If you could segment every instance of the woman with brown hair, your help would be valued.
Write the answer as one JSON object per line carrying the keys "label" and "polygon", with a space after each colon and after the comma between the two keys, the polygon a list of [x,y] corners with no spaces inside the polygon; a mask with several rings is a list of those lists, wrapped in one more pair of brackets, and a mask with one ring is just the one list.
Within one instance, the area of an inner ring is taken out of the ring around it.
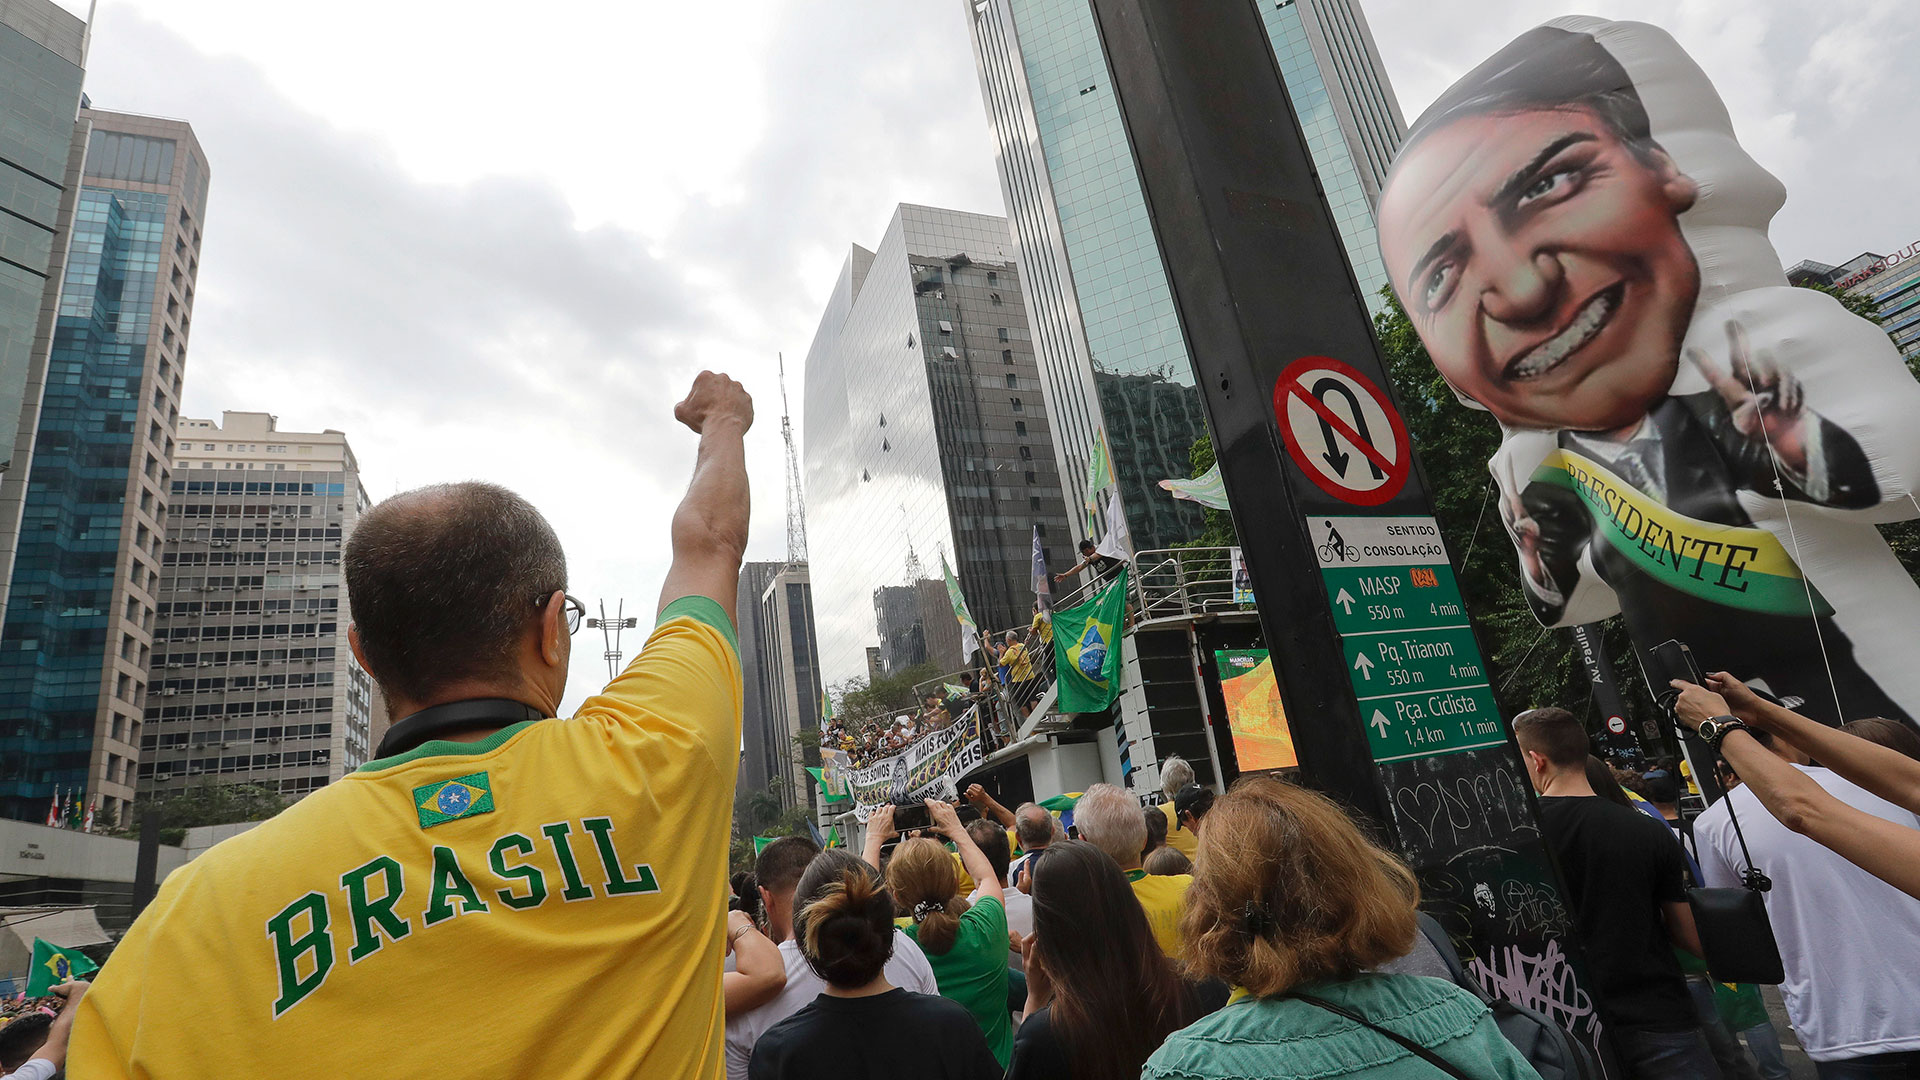
{"label": "woman with brown hair", "polygon": [[1028,996],[1006,1080],[1135,1080],[1147,1058],[1171,1032],[1225,1003],[1226,986],[1213,980],[1197,988],[1185,984],[1153,936],[1145,914],[1126,877],[1114,860],[1092,844],[1078,840],[1054,843],[1032,875],[1035,932],[1025,945]]}
{"label": "woman with brown hair", "polygon": [[844,1080],[890,1080],[906,1076],[950,1080],[993,1080],[1001,1074],[970,1014],[954,1002],[897,988],[886,978],[885,969],[895,943],[894,904],[877,870],[845,852],[829,850],[814,858],[796,886],[794,931],[807,965],[827,986],[812,1003],[772,1027],[756,1042],[748,1068],[749,1080],[805,1080],[828,1075]]}
{"label": "woman with brown hair", "polygon": [[[919,945],[935,975],[941,996],[964,1004],[977,1021],[996,1060],[1004,1069],[1012,1049],[1012,1035],[1008,1006],[1008,931],[1003,888],[989,861],[962,826],[951,804],[925,799],[935,830],[952,842],[968,875],[980,886],[971,905],[960,894],[958,873],[951,855],[940,842],[921,836],[898,845],[886,867],[887,882],[902,912],[912,919],[904,931]],[[866,861],[878,868],[884,844],[896,834],[892,824],[892,806],[883,806],[867,821]]]}
{"label": "woman with brown hair", "polygon": [[1416,932],[1417,883],[1406,866],[1371,842],[1340,808],[1324,797],[1274,778],[1244,779],[1215,804],[1200,835],[1198,859],[1183,924],[1188,974],[1240,987],[1244,997],[1169,1037],[1141,1071],[1142,1080],[1169,1078],[1359,1077],[1368,1080],[1428,1080],[1445,1073],[1481,1080],[1538,1080],[1538,1075],[1501,1035],[1484,1003],[1462,989],[1436,979],[1376,973],[1373,969],[1410,951]]}

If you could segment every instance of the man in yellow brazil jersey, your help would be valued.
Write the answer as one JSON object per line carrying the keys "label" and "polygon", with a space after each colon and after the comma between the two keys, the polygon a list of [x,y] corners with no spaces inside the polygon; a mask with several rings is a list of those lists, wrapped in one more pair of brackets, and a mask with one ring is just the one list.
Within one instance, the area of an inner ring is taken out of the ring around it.
{"label": "man in yellow brazil jersey", "polygon": [[750,396],[729,377],[702,372],[674,416],[701,436],[692,484],[671,522],[673,560],[662,589],[657,628],[626,671],[566,720],[557,719],[580,603],[567,595],[565,559],[556,536],[534,507],[506,490],[472,482],[397,494],[363,516],[345,551],[353,649],[398,719],[367,765],[172,873],[97,977],[74,1026],[70,1075],[88,1078],[335,1078],[343,1075],[720,1078],[724,1032],[721,987],[729,826],[740,728],[741,678],[732,614],[750,509],[742,439],[753,418]]}

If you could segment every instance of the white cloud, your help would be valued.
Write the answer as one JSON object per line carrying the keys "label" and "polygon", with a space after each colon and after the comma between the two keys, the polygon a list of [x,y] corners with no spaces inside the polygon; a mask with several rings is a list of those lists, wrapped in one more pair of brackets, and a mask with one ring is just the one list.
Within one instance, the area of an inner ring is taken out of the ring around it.
{"label": "white cloud", "polygon": [[[849,242],[874,244],[895,203],[906,201],[999,213],[1000,198],[960,0],[861,0],[821,4],[513,3],[345,0],[319,8],[222,0],[104,0],[96,26],[87,89],[98,106],[184,117],[193,123],[213,167],[206,247],[186,393],[189,414],[266,409],[287,428],[347,430],[375,492],[471,475],[503,482],[537,501],[567,541],[576,593],[649,610],[667,559],[664,522],[691,469],[693,438],[670,422],[671,403],[699,367],[731,370],[755,391],[760,418],[748,445],[757,502],[750,558],[778,558],[784,546],[783,475],[773,357],[783,350],[797,408],[803,357]],[[1589,13],[1668,26],[1716,80],[1751,151],[1787,182],[1791,197],[1773,232],[1784,257],[1838,260],[1920,236],[1920,212],[1904,197],[1920,158],[1906,129],[1916,78],[1893,59],[1911,52],[1912,32],[1896,0],[1833,9],[1768,0],[1586,0]],[[1366,0],[1366,11],[1408,114],[1512,36],[1567,9],[1527,0],[1483,0],[1466,8],[1417,0]],[[598,641],[581,638],[572,702],[603,679]]]}

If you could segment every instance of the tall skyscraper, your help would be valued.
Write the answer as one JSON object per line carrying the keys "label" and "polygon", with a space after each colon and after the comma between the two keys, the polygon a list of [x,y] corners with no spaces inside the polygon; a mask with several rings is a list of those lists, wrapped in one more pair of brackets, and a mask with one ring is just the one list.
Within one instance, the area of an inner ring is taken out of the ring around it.
{"label": "tall skyscraper", "polygon": [[[1007,208],[1023,270],[1038,356],[1069,504],[1083,501],[1089,455],[1104,429],[1133,540],[1137,549],[1163,548],[1192,537],[1203,525],[1201,511],[1157,488],[1158,480],[1190,475],[1189,448],[1206,430],[1193,369],[1158,252],[1089,0],[965,0]],[[1372,208],[1405,126],[1364,19],[1354,0],[1258,0],[1262,17],[1363,295],[1376,311],[1385,277],[1375,246]],[[1086,527],[1076,514],[1075,536]]]}
{"label": "tall skyscraper", "polygon": [[735,607],[743,681],[742,744],[736,790],[740,798],[765,789],[773,772],[771,763],[780,760],[768,726],[767,703],[772,694],[769,684],[769,665],[760,652],[763,633],[760,620],[763,614],[760,600],[768,584],[786,565],[784,561],[750,561],[743,565],[737,589]]}
{"label": "tall skyscraper", "polygon": [[59,286],[85,146],[84,126],[76,133],[84,72],[86,24],[48,0],[0,0],[0,147],[0,287],[0,609],[4,608],[7,581],[16,550],[22,503],[60,291]]}
{"label": "tall skyscraper", "polygon": [[1028,274],[1013,260],[1005,218],[902,204],[875,250],[852,246],[808,353],[805,375],[805,439],[810,567],[818,597],[820,655],[827,684],[867,671],[866,650],[878,644],[881,668],[890,673],[927,659],[950,671],[965,663],[940,567],[943,556],[954,569],[976,621],[986,631],[1025,625],[1031,619],[1031,535],[1037,525],[1056,569],[1066,569],[1072,545],[1052,443],[1052,417],[1042,399],[1024,292]]}
{"label": "tall skyscraper", "polygon": [[783,777],[782,802],[786,807],[814,805],[814,787],[804,767],[819,764],[817,752],[802,753],[795,740],[801,733],[820,729],[822,684],[808,564],[787,564],[769,581],[759,600],[760,613],[756,621],[761,634],[758,653],[766,675],[765,722],[763,730],[770,773]]}
{"label": "tall skyscraper", "polygon": [[54,789],[96,797],[110,820],[133,798],[145,707],[175,427],[204,221],[209,169],[191,128],[183,122],[82,108],[79,127],[86,145],[33,449],[0,647],[0,814],[21,819],[41,816]]}
{"label": "tall skyscraper", "polygon": [[348,605],[341,564],[344,543],[371,502],[362,484],[357,461],[341,431],[283,432],[269,413],[225,412],[221,422],[184,418],[179,423],[144,728],[140,738],[139,791],[158,794],[210,783],[250,783],[298,798],[363,765],[387,726],[384,707],[369,677],[353,658],[347,641]]}

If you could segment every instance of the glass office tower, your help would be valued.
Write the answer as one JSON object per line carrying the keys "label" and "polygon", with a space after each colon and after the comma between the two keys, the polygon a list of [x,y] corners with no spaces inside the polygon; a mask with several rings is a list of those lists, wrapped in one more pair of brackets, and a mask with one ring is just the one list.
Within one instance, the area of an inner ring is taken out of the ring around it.
{"label": "glass office tower", "polygon": [[42,817],[55,790],[97,800],[110,821],[133,799],[149,669],[171,462],[206,200],[209,168],[190,127],[183,122],[84,109],[85,155],[37,430],[0,651],[0,813],[27,820]]}
{"label": "glass office tower", "polygon": [[959,632],[941,575],[942,557],[953,567],[977,622],[985,632],[1026,626],[1031,617],[1031,539],[1036,525],[1056,571],[1069,567],[1068,521],[1052,444],[1052,415],[1043,402],[1024,292],[1028,276],[1012,258],[1006,218],[903,204],[873,252],[853,245],[822,317],[805,366],[805,456],[810,566],[822,681],[827,686],[867,674],[870,647],[883,674],[931,661],[949,672],[962,666]]}
{"label": "glass office tower", "polygon": [[[970,26],[1009,216],[1027,283],[1036,352],[1057,432],[1055,441],[1069,505],[1083,503],[1089,453],[1104,429],[1135,548],[1164,548],[1194,536],[1203,525],[1195,505],[1174,500],[1157,486],[1159,480],[1190,475],[1189,448],[1207,430],[1192,371],[1088,0],[968,0]],[[1374,310],[1384,279],[1375,245],[1371,209],[1405,128],[1363,17],[1352,0],[1259,0],[1261,14],[1362,290]],[[1087,525],[1075,515],[1076,537]]]}
{"label": "glass office tower", "polygon": [[6,584],[16,547],[21,505],[21,486],[28,471],[66,242],[66,226],[71,217],[84,139],[76,139],[76,119],[81,104],[86,24],[48,0],[0,0],[0,606],[4,605]]}

